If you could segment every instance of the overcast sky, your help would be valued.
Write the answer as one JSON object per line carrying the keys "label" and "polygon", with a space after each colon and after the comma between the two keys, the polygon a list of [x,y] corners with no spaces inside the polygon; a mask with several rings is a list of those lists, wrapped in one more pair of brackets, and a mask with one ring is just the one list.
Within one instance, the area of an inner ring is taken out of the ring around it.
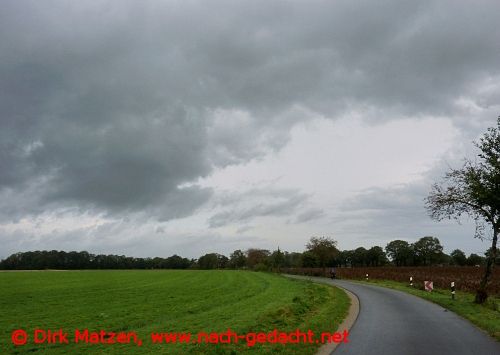
{"label": "overcast sky", "polygon": [[475,226],[469,220],[434,223],[427,215],[423,201],[433,182],[438,181],[449,167],[460,168],[463,157],[475,157],[472,141],[478,138],[500,113],[500,1],[277,1],[261,0],[235,1],[31,1],[5,0],[0,5],[0,259],[20,250],[80,250],[136,256],[168,256],[175,253],[192,258],[208,252],[225,253],[251,247],[302,251],[310,236],[329,236],[338,241],[341,249],[382,245],[396,238],[412,242],[425,235],[439,237],[447,253],[456,248],[483,255],[489,244],[473,238]]}

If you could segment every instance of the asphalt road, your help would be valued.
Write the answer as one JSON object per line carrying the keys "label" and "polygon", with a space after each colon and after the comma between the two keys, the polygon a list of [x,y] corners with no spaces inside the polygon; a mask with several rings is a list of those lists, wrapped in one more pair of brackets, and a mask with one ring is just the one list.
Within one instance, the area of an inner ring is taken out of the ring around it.
{"label": "asphalt road", "polygon": [[449,355],[491,354],[500,355],[500,343],[489,336],[464,319],[440,306],[403,292],[370,285],[364,285],[346,281],[322,279],[327,283],[332,283],[342,287],[352,292],[359,298],[360,306],[359,316],[350,331],[350,343],[340,344],[332,354],[336,355],[347,354],[400,355],[411,355],[415,354],[430,355]]}

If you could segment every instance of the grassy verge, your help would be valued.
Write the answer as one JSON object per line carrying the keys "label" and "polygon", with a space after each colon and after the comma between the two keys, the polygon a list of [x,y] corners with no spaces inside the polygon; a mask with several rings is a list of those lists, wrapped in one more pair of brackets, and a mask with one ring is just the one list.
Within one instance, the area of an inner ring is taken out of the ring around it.
{"label": "grassy verge", "polygon": [[388,280],[372,280],[368,281],[359,281],[357,282],[368,284],[373,284],[406,292],[425,299],[440,305],[445,308],[450,310],[467,319],[480,328],[486,331],[493,337],[500,341],[500,298],[491,296],[485,305],[479,305],[474,303],[474,294],[465,292],[457,291],[455,296],[455,300],[452,300],[450,290],[435,289],[431,292],[427,292],[402,283]]}
{"label": "grassy verge", "polygon": [[[12,272],[0,273],[0,353],[17,354],[65,354],[69,353],[132,354],[231,354],[241,353],[262,354],[314,354],[320,344],[259,344],[249,347],[244,339],[235,344],[209,343],[174,343],[152,344],[151,332],[191,332],[196,339],[198,332],[225,332],[229,328],[240,335],[250,332],[290,331],[311,329],[317,334],[325,331],[334,332],[347,313],[350,301],[344,292],[336,288],[286,278],[273,274],[239,271],[129,271],[118,271]],[[94,331],[135,332],[143,343],[140,347],[135,344],[96,344],[74,343],[74,329]],[[33,335],[36,328],[56,330],[61,329],[68,334],[69,344],[34,344]],[[24,329],[29,336],[28,343],[22,346],[14,346],[11,341],[11,333],[17,329]]]}

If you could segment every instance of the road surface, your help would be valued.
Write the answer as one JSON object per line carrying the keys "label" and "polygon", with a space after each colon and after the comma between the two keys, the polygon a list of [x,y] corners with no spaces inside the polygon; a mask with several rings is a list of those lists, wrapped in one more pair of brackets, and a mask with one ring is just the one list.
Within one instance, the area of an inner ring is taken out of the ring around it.
{"label": "road surface", "polygon": [[350,343],[339,345],[333,353],[334,355],[353,354],[394,355],[451,355],[490,354],[500,355],[500,343],[464,319],[440,306],[417,297],[400,291],[370,285],[366,285],[340,280],[331,280],[323,278],[314,278],[317,280],[342,287],[352,292],[358,297],[360,305],[359,314],[357,319],[350,331]]}

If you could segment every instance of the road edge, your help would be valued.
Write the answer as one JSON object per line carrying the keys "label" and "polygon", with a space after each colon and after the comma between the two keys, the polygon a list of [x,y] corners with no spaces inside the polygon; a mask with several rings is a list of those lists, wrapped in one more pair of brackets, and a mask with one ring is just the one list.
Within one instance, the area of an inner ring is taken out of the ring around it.
{"label": "road edge", "polygon": [[[324,284],[342,289],[346,293],[350,300],[350,306],[346,318],[339,324],[338,329],[340,331],[346,330],[350,330],[355,323],[359,315],[360,307],[359,298],[355,294],[341,286],[331,283],[329,279],[325,278],[317,278],[305,276],[294,275],[286,274],[282,274],[283,276],[295,279],[303,280],[307,280],[318,283]],[[338,346],[338,343],[326,343],[321,346],[315,355],[329,355],[333,353]]]}

